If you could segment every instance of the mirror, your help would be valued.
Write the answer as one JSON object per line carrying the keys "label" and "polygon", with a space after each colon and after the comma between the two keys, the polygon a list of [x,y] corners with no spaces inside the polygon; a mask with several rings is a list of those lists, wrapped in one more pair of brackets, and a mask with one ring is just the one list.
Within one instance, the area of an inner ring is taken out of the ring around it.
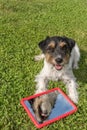
{"label": "mirror", "polygon": [[77,110],[77,108],[67,96],[67,95],[64,94],[61,89],[55,88],[57,89],[52,89],[51,91],[49,90],[44,93],[43,93],[39,95],[37,95],[32,98],[33,97],[27,98],[24,100],[22,100],[22,105],[24,105],[24,107],[28,114],[34,122],[37,127],[40,128],[55,121],[60,119],[71,114]]}

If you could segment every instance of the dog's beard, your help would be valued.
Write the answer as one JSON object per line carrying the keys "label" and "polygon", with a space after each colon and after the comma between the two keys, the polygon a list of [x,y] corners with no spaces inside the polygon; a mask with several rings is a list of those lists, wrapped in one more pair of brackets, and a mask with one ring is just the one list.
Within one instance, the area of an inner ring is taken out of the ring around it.
{"label": "dog's beard", "polygon": [[49,114],[48,113],[44,113],[40,107],[39,112],[40,117],[41,115],[42,120],[46,119],[47,118]]}
{"label": "dog's beard", "polygon": [[50,113],[52,108],[51,103],[45,101],[45,102],[42,103],[40,107],[40,113],[42,117],[43,119],[44,117],[44,119],[48,117]]}

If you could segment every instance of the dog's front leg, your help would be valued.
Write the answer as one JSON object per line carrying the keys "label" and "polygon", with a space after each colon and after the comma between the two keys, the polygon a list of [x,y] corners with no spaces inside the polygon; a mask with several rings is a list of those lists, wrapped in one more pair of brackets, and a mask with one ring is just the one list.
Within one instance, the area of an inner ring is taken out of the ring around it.
{"label": "dog's front leg", "polygon": [[78,93],[76,89],[77,89],[77,83],[73,80],[69,80],[71,81],[67,84],[69,95],[69,96],[73,102],[77,104],[78,102]]}
{"label": "dog's front leg", "polygon": [[35,93],[39,93],[47,90],[47,87],[48,81],[47,77],[43,76],[38,76],[40,75],[36,76],[36,79],[35,80],[37,84],[36,85],[36,89]]}
{"label": "dog's front leg", "polygon": [[63,80],[66,85],[68,92],[69,96],[73,102],[77,104],[78,102],[78,97],[77,86],[78,86],[75,80],[75,78],[72,78],[68,77],[70,78],[65,79],[67,78],[63,79]]}

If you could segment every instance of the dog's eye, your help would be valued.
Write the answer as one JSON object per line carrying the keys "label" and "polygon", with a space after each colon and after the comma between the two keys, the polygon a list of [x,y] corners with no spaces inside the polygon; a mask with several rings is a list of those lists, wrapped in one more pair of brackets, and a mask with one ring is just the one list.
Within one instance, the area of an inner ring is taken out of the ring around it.
{"label": "dog's eye", "polygon": [[50,52],[54,52],[54,50],[56,46],[55,42],[54,41],[50,41],[47,47],[47,51]]}
{"label": "dog's eye", "polygon": [[62,47],[60,48],[63,50],[67,50],[67,46],[65,45]]}
{"label": "dog's eye", "polygon": [[46,51],[50,53],[51,51],[51,53],[54,52],[54,48],[49,47],[48,46],[46,50],[48,50]]}

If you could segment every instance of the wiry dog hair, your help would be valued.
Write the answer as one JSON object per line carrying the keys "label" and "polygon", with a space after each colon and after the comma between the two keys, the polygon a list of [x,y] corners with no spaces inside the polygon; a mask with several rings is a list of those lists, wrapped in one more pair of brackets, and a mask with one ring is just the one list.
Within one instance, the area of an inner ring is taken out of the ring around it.
{"label": "wiry dog hair", "polygon": [[66,85],[69,95],[69,96],[76,104],[78,101],[78,96],[77,89],[76,89],[78,85],[77,85],[75,76],[74,76],[73,72],[73,68],[77,69],[78,67],[78,62],[80,58],[80,54],[79,49],[75,41],[75,40],[72,39],[64,36],[65,37],[58,36],[54,36],[52,37],[48,37],[40,42],[39,45],[40,49],[42,50],[42,54],[35,56],[35,60],[45,59],[44,60],[44,65],[41,71],[36,77],[35,81],[37,82],[36,89],[36,93],[38,93],[46,90],[48,85],[49,80],[58,81],[58,80],[62,80]]}
{"label": "wiry dog hair", "polygon": [[46,120],[49,115],[51,112],[55,104],[58,93],[56,90],[55,92],[51,92],[51,93],[40,96],[32,100],[32,107],[35,114],[35,117],[38,122],[41,123]]}
{"label": "wiry dog hair", "polygon": [[42,59],[46,58],[46,61],[52,63],[54,57],[59,59],[56,59],[57,62],[59,62],[58,60],[59,60],[61,61],[64,56],[65,56],[66,64],[67,62],[71,63],[69,64],[70,66],[68,67],[77,69],[78,67],[78,63],[80,56],[79,49],[76,43],[75,44],[75,40],[65,37],[53,36],[55,37],[48,37],[44,40],[43,40],[38,44],[43,53],[39,55],[35,56],[35,61],[38,61]]}

